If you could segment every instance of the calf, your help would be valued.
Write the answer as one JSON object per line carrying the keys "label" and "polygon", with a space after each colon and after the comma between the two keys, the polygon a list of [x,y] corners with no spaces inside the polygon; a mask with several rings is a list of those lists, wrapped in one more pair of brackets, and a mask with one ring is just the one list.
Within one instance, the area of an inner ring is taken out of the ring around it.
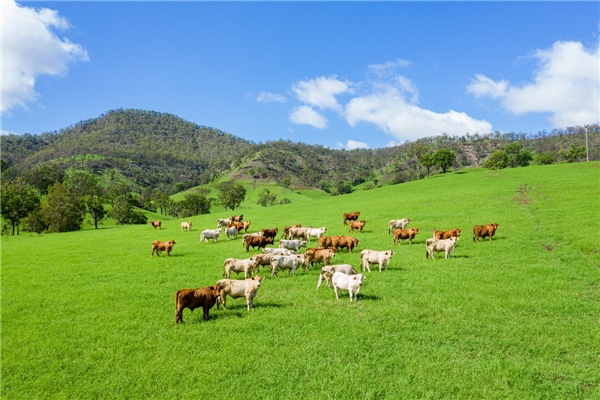
{"label": "calf", "polygon": [[395,245],[398,241],[402,241],[401,244],[404,240],[408,239],[410,244],[412,245],[412,241],[420,229],[418,228],[412,228],[407,230],[403,229],[398,229],[394,230],[394,243]]}
{"label": "calf", "polygon": [[225,270],[223,275],[226,279],[230,279],[230,275],[232,271],[238,274],[243,272],[245,279],[250,278],[252,274],[257,267],[257,261],[255,258],[251,258],[242,260],[234,258],[227,258],[224,262],[224,270]]}
{"label": "calf", "polygon": [[241,222],[243,221],[243,217],[244,217],[242,213],[241,215],[237,216],[233,215],[235,216],[230,217],[231,221],[234,222]]}
{"label": "calf", "polygon": [[175,319],[175,325],[183,321],[183,309],[188,308],[192,311],[196,308],[202,307],[204,320],[209,320],[209,311],[215,304],[221,293],[221,286],[217,283],[216,285],[197,289],[184,289],[180,290],[175,293],[176,308]]}
{"label": "calf", "polygon": [[151,258],[155,252],[159,257],[161,251],[166,251],[167,256],[170,256],[170,252],[176,242],[172,240],[166,242],[156,240],[152,242],[152,247]]}
{"label": "calf", "polygon": [[438,239],[447,239],[451,237],[459,237],[461,233],[461,229],[457,228],[451,230],[445,231],[436,230],[434,233],[433,238]]}
{"label": "calf", "polygon": [[246,221],[242,222],[244,231],[244,233],[247,233],[247,231],[251,223],[251,220]]}
{"label": "calf", "polygon": [[497,223],[493,223],[488,225],[482,226],[478,225],[473,228],[473,241],[479,242],[479,238],[483,239],[488,236],[491,242],[493,237],[499,224]]}
{"label": "calf", "polygon": [[379,272],[381,272],[383,267],[385,267],[387,271],[389,262],[391,258],[394,253],[392,250],[381,251],[369,250],[364,250],[360,252],[361,256],[361,270],[367,270],[371,272],[370,268],[370,264],[379,264]]}
{"label": "calf", "polygon": [[305,247],[306,249],[306,241],[294,240],[280,240],[279,248],[283,248],[297,252],[299,251],[301,247]]}
{"label": "calf", "polygon": [[203,231],[201,234],[200,239],[200,243],[207,242],[208,242],[208,239],[212,239],[216,244],[216,242],[219,237],[221,233],[221,228],[219,228],[212,230],[208,229]]}
{"label": "calf", "polygon": [[220,300],[217,304],[217,308],[218,310],[221,304],[226,311],[226,297],[229,296],[235,299],[241,297],[246,297],[247,309],[249,312],[253,305],[253,301],[264,277],[257,275],[258,276],[243,280],[238,280],[222,279],[217,282],[217,285],[221,286]]}
{"label": "calf", "polygon": [[308,248],[305,253],[307,265],[311,266],[315,263],[323,263],[326,267],[330,263],[331,259],[335,256],[335,250],[331,248]]}
{"label": "calf", "polygon": [[249,237],[262,237],[262,232],[256,232],[258,233],[246,234],[243,235],[242,244],[243,247],[246,247],[247,241]]}
{"label": "calf", "polygon": [[306,260],[304,254],[299,255],[283,256],[278,255],[274,255],[271,260],[271,276],[278,276],[277,271],[279,269],[288,269],[288,277],[292,272],[294,275],[299,266],[305,267]]}
{"label": "calf", "polygon": [[244,223],[242,222],[233,222],[226,227],[228,228],[236,228],[236,230],[238,233],[241,232],[244,228]]}
{"label": "calf", "polygon": [[[274,254],[266,253],[263,254],[256,254],[251,257],[256,260],[257,264],[256,268],[257,270],[262,266],[268,266],[270,270],[271,266],[271,261]],[[262,249],[265,250],[272,250],[270,249]],[[290,254],[292,254],[291,251]]]}
{"label": "calf", "polygon": [[263,248],[265,247],[269,244],[273,244],[274,241],[272,237],[254,236],[250,236],[246,238],[246,251],[249,252],[249,247],[256,248]]}
{"label": "calf", "polygon": [[191,231],[192,225],[192,221],[183,221],[185,222],[181,222],[181,227],[182,233],[186,228],[189,231]]}
{"label": "calf", "polygon": [[452,237],[448,239],[440,239],[440,240],[433,238],[427,239],[426,244],[427,248],[426,253],[426,258],[430,258],[435,259],[434,255],[433,253],[445,252],[445,258],[447,259],[454,248],[455,244],[458,239],[457,237]]}
{"label": "calf", "polygon": [[366,222],[367,221],[363,220],[361,221],[351,221],[350,224],[350,228],[349,232],[354,232],[352,231],[359,230],[361,233],[363,230],[364,226]]}
{"label": "calf", "polygon": [[337,265],[331,265],[322,267],[319,279],[317,286],[317,291],[325,279],[327,287],[331,287],[333,274],[336,272],[340,272],[349,275],[353,275],[358,273],[351,265],[347,264],[341,264]]}
{"label": "calf", "polygon": [[403,218],[405,219],[390,220],[388,223],[389,231],[388,229],[388,234],[390,234],[396,229],[405,229],[406,227],[410,222],[410,218]]}
{"label": "calf", "polygon": [[152,225],[154,229],[159,228],[160,231],[161,227],[161,221],[151,221],[151,225]]}
{"label": "calf", "polygon": [[342,272],[335,272],[332,277],[332,282],[337,300],[338,298],[339,300],[338,291],[340,289],[349,291],[350,301],[354,298],[354,301],[357,301],[357,295],[363,282],[366,278],[363,274],[347,275]]}
{"label": "calf", "polygon": [[344,216],[343,221],[344,225],[347,225],[347,221],[357,221],[360,214],[360,212],[354,212],[352,213],[344,213]]}
{"label": "calf", "polygon": [[286,256],[295,254],[293,252],[287,249],[283,248],[263,248],[263,254],[280,255],[284,255]]}

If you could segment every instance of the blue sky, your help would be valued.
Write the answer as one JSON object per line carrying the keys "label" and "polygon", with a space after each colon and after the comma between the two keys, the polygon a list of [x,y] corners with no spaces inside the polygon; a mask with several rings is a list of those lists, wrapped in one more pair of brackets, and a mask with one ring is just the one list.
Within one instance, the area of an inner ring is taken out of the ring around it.
{"label": "blue sky", "polygon": [[57,130],[116,108],[136,108],[174,114],[194,123],[214,127],[255,142],[286,139],[336,148],[379,147],[444,133],[459,135],[500,131],[531,132],[599,122],[599,2],[18,2],[2,0],[2,132],[37,134]]}

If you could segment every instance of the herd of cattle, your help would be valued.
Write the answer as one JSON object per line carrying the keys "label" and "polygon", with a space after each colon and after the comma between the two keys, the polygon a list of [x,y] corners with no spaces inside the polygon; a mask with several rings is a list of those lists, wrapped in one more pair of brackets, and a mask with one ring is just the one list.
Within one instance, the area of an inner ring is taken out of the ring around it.
{"label": "herd of cattle", "polygon": [[[200,244],[211,240],[216,243],[224,229],[228,240],[236,239],[243,229],[242,245],[248,253],[250,248],[262,249],[262,253],[256,254],[246,259],[226,258],[223,265],[223,277],[215,285],[197,289],[183,289],[176,292],[175,296],[176,308],[175,323],[183,322],[183,309],[188,308],[192,310],[202,307],[204,312],[204,320],[208,319],[210,309],[216,304],[226,309],[226,296],[234,298],[245,297],[248,311],[252,308],[254,299],[264,277],[259,275],[252,276],[262,267],[266,267],[270,270],[272,278],[277,277],[280,270],[288,270],[288,277],[302,267],[306,270],[316,264],[323,264],[317,285],[317,291],[325,280],[327,287],[333,287],[337,300],[339,290],[348,291],[351,302],[356,300],[361,286],[366,277],[348,264],[330,265],[331,261],[335,254],[345,248],[351,254],[361,241],[351,236],[325,236],[327,228],[304,227],[300,224],[285,227],[279,238],[279,248],[266,248],[274,244],[279,232],[279,228],[266,228],[254,233],[246,233],[252,221],[243,221],[243,214],[225,219],[218,219],[217,228],[203,230],[200,236]],[[461,229],[456,228],[448,231],[435,231],[432,237],[426,240],[426,258],[435,258],[434,253],[445,252],[445,258],[449,257],[461,235]],[[366,249],[360,252],[360,271],[371,271],[371,265],[377,265],[380,272],[388,267],[389,262],[394,253],[392,250],[379,251]],[[390,220],[388,234],[393,234],[394,245],[400,241],[408,240],[410,244],[419,232],[419,228],[406,229],[411,219]],[[491,242],[499,223],[487,225],[478,225],[473,228],[473,241],[477,242],[488,237]],[[366,221],[358,221],[360,212],[344,213],[343,224],[349,224],[349,233],[356,230],[363,231]],[[172,240],[166,242],[152,241],[151,257],[164,251],[168,257],[176,242]],[[181,222],[181,230],[191,230],[192,221]],[[243,280],[231,279],[231,272],[245,275]],[[306,247],[314,237],[317,241],[319,247]],[[152,221],[150,225],[161,230],[161,221]],[[302,248],[306,249],[304,253],[300,253]]]}

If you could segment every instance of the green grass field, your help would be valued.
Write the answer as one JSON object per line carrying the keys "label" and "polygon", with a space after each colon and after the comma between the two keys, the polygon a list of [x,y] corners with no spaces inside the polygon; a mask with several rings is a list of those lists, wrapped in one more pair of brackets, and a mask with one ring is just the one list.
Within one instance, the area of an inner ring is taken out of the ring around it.
{"label": "green grass field", "polygon": [[[148,226],[103,226],[97,230],[2,238],[1,393],[3,399],[223,398],[232,399],[390,399],[428,398],[509,399],[600,398],[600,162],[489,171],[474,169],[337,197],[299,195],[291,204],[264,208],[246,201],[239,210],[251,224],[250,231],[299,223],[328,228],[328,235],[349,234],[342,222],[342,213],[358,211],[367,222],[365,232],[352,234],[360,240],[357,252],[338,254],[332,261],[359,266],[360,250],[393,248],[386,221],[410,216],[411,226],[422,229],[413,245],[397,245],[388,271],[369,273],[355,303],[350,303],[347,293],[337,301],[331,288],[315,291],[320,267],[271,280],[269,272],[249,313],[244,299],[228,300],[228,311],[212,309],[209,322],[202,321],[202,310],[184,312],[184,325],[174,326],[174,293],[179,289],[211,285],[221,278],[225,257],[249,258],[239,239],[199,245],[200,231],[216,227],[216,220],[234,214],[229,210],[191,218],[194,231],[181,233],[178,220],[164,219],[161,232]],[[450,258],[425,259],[425,241],[435,229],[458,228],[464,232]],[[500,223],[494,240],[475,243],[470,239],[474,224]],[[171,257],[150,257],[151,241],[156,239],[177,241]]]}

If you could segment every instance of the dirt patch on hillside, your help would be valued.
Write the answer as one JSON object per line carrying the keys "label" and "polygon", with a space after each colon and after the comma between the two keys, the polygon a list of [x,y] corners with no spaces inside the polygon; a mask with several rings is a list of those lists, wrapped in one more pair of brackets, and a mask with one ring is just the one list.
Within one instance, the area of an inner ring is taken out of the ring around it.
{"label": "dirt patch on hillside", "polygon": [[523,205],[527,205],[531,203],[531,200],[528,194],[529,191],[531,191],[531,187],[526,184],[524,185],[520,185],[518,191],[519,195],[516,196],[512,198],[512,201],[516,202]]}

